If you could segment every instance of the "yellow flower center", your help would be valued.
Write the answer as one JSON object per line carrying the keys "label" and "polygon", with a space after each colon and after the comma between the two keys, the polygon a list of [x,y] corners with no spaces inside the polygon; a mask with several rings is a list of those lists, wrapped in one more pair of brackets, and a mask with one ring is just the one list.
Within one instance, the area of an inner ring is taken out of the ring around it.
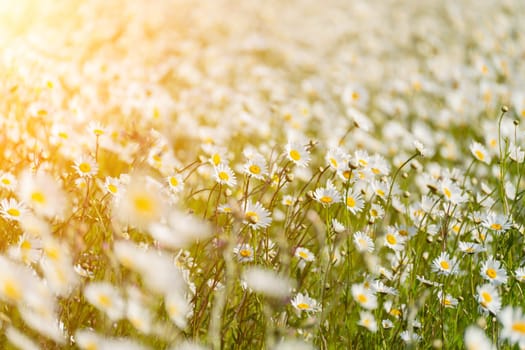
{"label": "yellow flower center", "polygon": [[229,180],[229,176],[228,173],[224,171],[220,171],[218,174],[219,179],[223,181],[227,181]]}
{"label": "yellow flower center", "polygon": [[102,294],[98,296],[98,301],[102,306],[107,308],[111,307],[112,303],[110,298],[106,295],[104,294]]}
{"label": "yellow flower center", "polygon": [[176,177],[172,176],[174,177],[171,177],[169,181],[171,186],[174,187],[178,186],[179,183]]}
{"label": "yellow flower center", "polygon": [[360,98],[360,94],[357,92],[352,92],[352,96],[351,94],[352,100],[354,100],[355,101],[359,99]]}
{"label": "yellow flower center", "polygon": [[359,165],[360,163],[363,167],[364,166],[368,165],[368,162],[366,160],[362,159],[361,159],[359,161]]}
{"label": "yellow flower center", "polygon": [[484,153],[478,150],[477,150],[474,152],[477,158],[482,161],[484,160],[485,156],[486,155],[482,154]]}
{"label": "yellow flower center", "polygon": [[522,334],[525,335],[525,321],[519,321],[512,324],[512,330]]}
{"label": "yellow flower center", "polygon": [[39,204],[44,204],[46,203],[46,199],[44,194],[43,193],[39,191],[36,191],[31,194],[31,200]]}
{"label": "yellow flower center", "polygon": [[392,308],[394,309],[391,309],[389,313],[393,316],[397,317],[401,316],[401,311],[398,309]]}
{"label": "yellow flower center", "polygon": [[27,240],[23,240],[20,245],[20,249],[26,251],[31,249],[32,247],[32,246],[31,242]]}
{"label": "yellow flower center", "polygon": [[261,170],[261,168],[257,165],[254,164],[249,166],[249,171],[252,173],[257,175],[260,174]]}
{"label": "yellow flower center", "polygon": [[496,278],[497,277],[497,273],[495,269],[491,268],[488,268],[486,271],[487,276],[491,278],[492,279]]}
{"label": "yellow flower center", "polygon": [[497,223],[492,223],[494,224],[491,224],[490,228],[494,230],[500,230],[502,229],[502,225]]}
{"label": "yellow flower center", "polygon": [[85,162],[83,163],[81,163],[78,167],[80,171],[80,172],[84,173],[88,173],[90,172],[92,168],[90,164]]}
{"label": "yellow flower center", "polygon": [[357,296],[357,300],[361,303],[362,303],[362,304],[367,302],[368,300],[367,296],[364,294],[360,294]]}
{"label": "yellow flower center", "polygon": [[386,194],[385,193],[383,190],[379,189],[377,191],[376,189],[376,194],[382,197]]}
{"label": "yellow flower center", "polygon": [[321,202],[327,204],[328,204],[332,203],[333,199],[332,197],[328,196],[322,196],[320,199]]}
{"label": "yellow flower center", "polygon": [[444,188],[443,191],[446,197],[450,199],[452,194],[450,190],[448,188]]}
{"label": "yellow flower center", "polygon": [[113,185],[114,184],[109,184],[107,187],[107,188],[111,193],[115,194],[119,191],[118,190],[117,186]]}
{"label": "yellow flower center", "polygon": [[216,153],[212,157],[212,161],[215,166],[219,165],[221,163],[221,159],[220,155]]}
{"label": "yellow flower center", "polygon": [[18,285],[12,280],[10,279],[4,282],[3,291],[6,296],[10,299],[14,301],[16,301],[20,300],[21,296],[22,296],[19,285]]}
{"label": "yellow flower center", "polygon": [[387,234],[386,237],[387,242],[392,245],[396,244],[397,242],[397,241],[396,237],[392,234]]}
{"label": "yellow flower center", "polygon": [[298,254],[301,258],[306,259],[308,258],[308,254],[306,252],[302,251],[301,250]]}
{"label": "yellow flower center", "polygon": [[485,303],[490,303],[492,301],[492,297],[490,293],[486,292],[482,292],[481,294],[482,298]]}
{"label": "yellow flower center", "polygon": [[259,218],[256,212],[252,211],[249,211],[245,213],[245,218],[252,223],[257,223],[259,220]]}
{"label": "yellow flower center", "polygon": [[337,168],[338,167],[338,163],[336,159],[332,157],[329,160],[331,164],[334,168]]}
{"label": "yellow flower center", "polygon": [[4,178],[0,181],[5,185],[10,185],[11,183],[11,182],[8,178]]}
{"label": "yellow flower center", "polygon": [[99,128],[95,128],[93,131],[93,132],[96,136],[100,136],[104,134],[104,130],[103,130]]}
{"label": "yellow flower center", "polygon": [[445,260],[441,261],[440,264],[441,268],[445,270],[449,270],[450,266],[448,262]]}
{"label": "yellow flower center", "polygon": [[251,255],[251,251],[247,249],[241,249],[239,252],[239,254],[243,257],[250,257]]}
{"label": "yellow flower center", "polygon": [[139,212],[145,213],[148,214],[152,213],[154,209],[154,204],[150,197],[142,196],[136,196],[133,201],[135,209]]}
{"label": "yellow flower center", "polygon": [[355,199],[352,197],[347,197],[346,205],[349,207],[354,207],[356,203],[355,204]]}
{"label": "yellow flower center", "polygon": [[20,216],[20,211],[16,208],[10,208],[7,210],[7,214],[9,214],[11,216],[16,217]]}
{"label": "yellow flower center", "polygon": [[301,157],[300,153],[296,150],[291,150],[289,153],[290,157],[295,161],[299,161],[301,158]]}
{"label": "yellow flower center", "polygon": [[310,308],[309,304],[305,303],[299,303],[298,305],[297,303],[297,308],[302,309],[300,310],[305,310]]}
{"label": "yellow flower center", "polygon": [[398,232],[400,235],[405,237],[408,236],[408,231],[403,229],[400,229]]}

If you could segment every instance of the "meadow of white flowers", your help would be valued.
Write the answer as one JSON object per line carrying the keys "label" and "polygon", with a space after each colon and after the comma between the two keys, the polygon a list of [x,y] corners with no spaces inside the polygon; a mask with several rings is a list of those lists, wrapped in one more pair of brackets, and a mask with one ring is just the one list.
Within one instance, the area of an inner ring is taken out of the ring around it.
{"label": "meadow of white flowers", "polygon": [[0,0],[0,349],[166,349],[170,350],[235,349],[525,349],[525,179],[525,130],[525,2],[518,0],[487,1],[312,0]]}

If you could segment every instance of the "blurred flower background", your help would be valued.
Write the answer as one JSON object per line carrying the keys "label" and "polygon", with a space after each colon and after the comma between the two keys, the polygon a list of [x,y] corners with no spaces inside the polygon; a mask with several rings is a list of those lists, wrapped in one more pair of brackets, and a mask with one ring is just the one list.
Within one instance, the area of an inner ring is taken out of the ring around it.
{"label": "blurred flower background", "polygon": [[493,349],[511,346],[525,348],[524,284],[525,266],[523,185],[525,96],[525,3],[519,0],[470,1],[217,0],[1,0],[0,5],[0,293],[1,348],[29,349],[364,349],[393,347]]}

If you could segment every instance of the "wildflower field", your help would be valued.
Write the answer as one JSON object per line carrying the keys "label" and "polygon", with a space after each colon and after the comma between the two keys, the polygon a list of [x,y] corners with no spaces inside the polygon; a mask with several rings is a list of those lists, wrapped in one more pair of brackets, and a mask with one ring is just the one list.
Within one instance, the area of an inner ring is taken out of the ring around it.
{"label": "wildflower field", "polygon": [[525,2],[518,0],[487,1],[313,0],[0,0],[0,349],[166,349],[170,350],[265,349],[525,349],[525,144]]}

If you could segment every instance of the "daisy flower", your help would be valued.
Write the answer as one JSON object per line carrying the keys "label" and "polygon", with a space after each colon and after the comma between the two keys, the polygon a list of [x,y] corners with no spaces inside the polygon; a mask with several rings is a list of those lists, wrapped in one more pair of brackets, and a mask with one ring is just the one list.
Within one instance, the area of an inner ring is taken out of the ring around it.
{"label": "daisy flower", "polygon": [[12,198],[8,199],[3,199],[0,203],[0,213],[5,219],[9,220],[18,221],[27,213],[27,209],[24,204]]}
{"label": "daisy flower", "polygon": [[314,193],[314,199],[320,203],[324,206],[329,206],[333,204],[337,203],[341,201],[341,197],[339,193],[331,181],[327,181],[326,187],[316,189]]}
{"label": "daisy flower", "polygon": [[110,194],[114,196],[115,195],[117,195],[120,189],[121,185],[120,181],[118,179],[111,177],[107,176],[109,177],[106,177],[104,183],[102,187],[105,192]]}
{"label": "daisy flower", "polygon": [[260,228],[266,228],[271,224],[272,220],[271,216],[269,211],[262,206],[258,201],[254,203],[248,203],[245,210],[244,215],[244,223],[248,224],[252,229],[256,230]]}
{"label": "daisy flower", "polygon": [[82,157],[74,162],[74,166],[73,167],[76,171],[79,176],[84,177],[91,177],[97,174],[99,169],[98,165],[95,160],[94,158],[87,156],[82,156]]}
{"label": "daisy flower", "polygon": [[394,325],[392,321],[388,319],[383,319],[381,323],[383,328],[385,329],[389,329],[394,327]]}
{"label": "daisy flower", "polygon": [[8,251],[8,255],[12,258],[24,262],[25,264],[29,264],[37,262],[42,257],[43,249],[42,251],[43,245],[41,239],[36,237],[33,237],[26,233],[23,233],[20,237],[16,246],[11,246]]}
{"label": "daisy flower", "polygon": [[374,175],[387,175],[390,171],[390,167],[388,163],[385,158],[378,154],[375,154],[372,158],[369,164],[369,167],[371,171]]}
{"label": "daisy flower", "polygon": [[272,270],[266,269],[259,267],[252,267],[250,268],[246,268],[243,273],[243,279],[251,290],[275,298],[285,298],[289,296],[291,287],[291,281]]}
{"label": "daisy flower", "polygon": [[4,172],[0,174],[0,187],[5,189],[9,191],[13,191],[16,189],[17,185],[17,180],[14,175],[8,172]]}
{"label": "daisy flower", "polygon": [[352,284],[351,290],[353,297],[360,305],[362,307],[369,310],[373,310],[377,308],[378,303],[377,302],[377,298],[373,291],[367,288],[362,284]]}
{"label": "daisy flower", "polygon": [[500,334],[501,338],[509,340],[510,344],[515,344],[519,343],[520,346],[525,345],[525,316],[523,315],[523,311],[519,308],[514,308],[510,306],[506,306],[498,315],[499,321],[502,323],[503,327]]}
{"label": "daisy flower", "polygon": [[67,202],[65,194],[58,182],[50,175],[44,172],[39,172],[36,174],[27,171],[22,174],[18,187],[19,196],[20,200],[29,205],[36,213],[49,218],[62,215],[65,211]]}
{"label": "daisy flower", "polygon": [[389,226],[386,233],[384,238],[385,238],[384,244],[391,249],[395,251],[400,251],[404,249],[404,246],[407,240],[407,237],[403,236],[401,236],[395,228],[391,226]]}
{"label": "daisy flower", "polygon": [[464,343],[466,350],[495,350],[496,348],[491,342],[489,338],[485,334],[479,327],[471,325],[466,329],[464,337]]}
{"label": "daisy flower", "polygon": [[99,137],[105,134],[107,130],[106,129],[99,121],[91,121],[88,125],[88,130],[94,135],[98,137]]}
{"label": "daisy flower", "polygon": [[178,174],[174,174],[172,175],[167,177],[165,180],[169,187],[172,192],[177,193],[181,192],[184,188],[184,184],[182,175]]}
{"label": "daisy flower", "polygon": [[265,158],[259,157],[254,157],[256,158],[249,159],[248,162],[243,165],[243,171],[246,175],[251,176],[257,179],[261,180],[268,176],[268,170]]}
{"label": "daisy flower", "polygon": [[454,275],[458,273],[457,261],[456,258],[450,258],[447,252],[442,252],[438,257],[433,260],[432,266],[432,270],[437,273],[443,275]]}
{"label": "daisy flower", "polygon": [[525,267],[520,267],[515,270],[515,278],[520,282],[525,282]]}
{"label": "daisy flower", "polygon": [[369,253],[373,252],[373,251],[375,247],[374,243],[371,237],[365,233],[364,233],[360,231],[354,233],[353,238],[356,249],[360,252],[369,252]]}
{"label": "daisy flower", "polygon": [[369,220],[373,222],[375,222],[375,220],[382,218],[385,212],[381,205],[374,203],[371,207],[368,213],[369,213]]}
{"label": "daisy flower", "polygon": [[503,232],[507,230],[511,227],[511,225],[506,217],[500,214],[497,214],[493,212],[489,212],[482,221],[482,225],[486,228],[495,232],[495,233],[499,233]]}
{"label": "daisy flower", "polygon": [[371,332],[374,333],[377,331],[378,327],[377,323],[372,313],[368,311],[360,311],[360,319],[357,324],[366,328]]}
{"label": "daisy flower", "polygon": [[513,143],[512,142],[509,146],[509,158],[518,163],[522,163],[525,159],[525,152],[523,151],[522,150],[520,146]]}
{"label": "daisy flower", "polygon": [[356,164],[360,167],[367,167],[370,161],[370,158],[367,152],[363,150],[359,150],[355,151],[353,159]]}
{"label": "daisy flower", "polygon": [[501,298],[496,288],[493,284],[484,284],[476,288],[477,293],[476,298],[482,310],[487,311],[495,315],[500,311],[501,307]]}
{"label": "daisy flower", "polygon": [[304,146],[299,143],[290,141],[286,146],[286,154],[287,158],[295,164],[300,167],[306,167],[310,160],[310,156],[305,146]]}
{"label": "daisy flower", "polygon": [[104,282],[91,282],[84,289],[84,296],[89,303],[106,313],[111,320],[115,321],[124,317],[125,309],[125,303],[119,291],[111,284]]}
{"label": "daisy flower", "polygon": [[215,172],[215,179],[219,184],[223,184],[229,187],[235,187],[237,183],[235,175],[231,168],[228,165],[220,163],[218,166],[214,168]]}
{"label": "daisy flower", "polygon": [[445,200],[453,204],[460,204],[466,201],[467,197],[463,195],[461,189],[454,183],[450,179],[446,179],[440,182],[440,187],[441,191],[444,196]]}
{"label": "daisy flower", "polygon": [[346,208],[354,215],[359,213],[362,211],[364,206],[364,202],[360,193],[352,189],[347,192],[346,197],[346,201],[345,199]]}
{"label": "daisy flower", "polygon": [[326,160],[329,165],[333,170],[338,171],[346,166],[349,160],[349,155],[346,154],[341,148],[338,147],[329,149],[325,157]]}
{"label": "daisy flower", "polygon": [[470,146],[470,150],[474,157],[478,160],[487,164],[490,164],[490,156],[485,147],[481,144],[477,142],[473,142]]}
{"label": "daisy flower", "polygon": [[389,191],[388,186],[389,185],[384,182],[378,181],[374,179],[371,183],[371,187],[374,194],[379,197],[383,199],[385,199],[385,198]]}
{"label": "daisy flower", "polygon": [[466,242],[460,241],[459,244],[459,250],[465,253],[466,254],[474,254],[485,251],[485,248],[480,244],[472,242]]}
{"label": "daisy flower", "polygon": [[421,336],[417,334],[412,332],[412,333],[406,330],[400,333],[400,335],[401,339],[407,343],[416,343],[421,341],[422,339],[422,337]]}
{"label": "daisy flower", "polygon": [[501,267],[501,262],[497,261],[492,257],[490,257],[482,264],[480,273],[483,278],[489,281],[496,286],[507,282],[507,273],[505,269]]}
{"label": "daisy flower", "polygon": [[252,247],[248,244],[240,244],[235,247],[233,251],[236,256],[237,254],[237,258],[239,262],[250,262],[254,260],[254,251]]}
{"label": "daisy flower", "polygon": [[439,290],[438,293],[438,298],[441,304],[446,308],[454,308],[456,307],[458,303],[458,299],[457,299],[453,297],[449,294],[443,293],[442,290]]}
{"label": "daisy flower", "polygon": [[298,293],[291,301],[292,306],[297,310],[301,312],[316,312],[320,311],[320,307],[317,301],[306,294]]}
{"label": "daisy flower", "polygon": [[295,251],[294,256],[305,261],[310,262],[315,260],[315,256],[311,251],[306,248],[302,247],[298,247]]}

